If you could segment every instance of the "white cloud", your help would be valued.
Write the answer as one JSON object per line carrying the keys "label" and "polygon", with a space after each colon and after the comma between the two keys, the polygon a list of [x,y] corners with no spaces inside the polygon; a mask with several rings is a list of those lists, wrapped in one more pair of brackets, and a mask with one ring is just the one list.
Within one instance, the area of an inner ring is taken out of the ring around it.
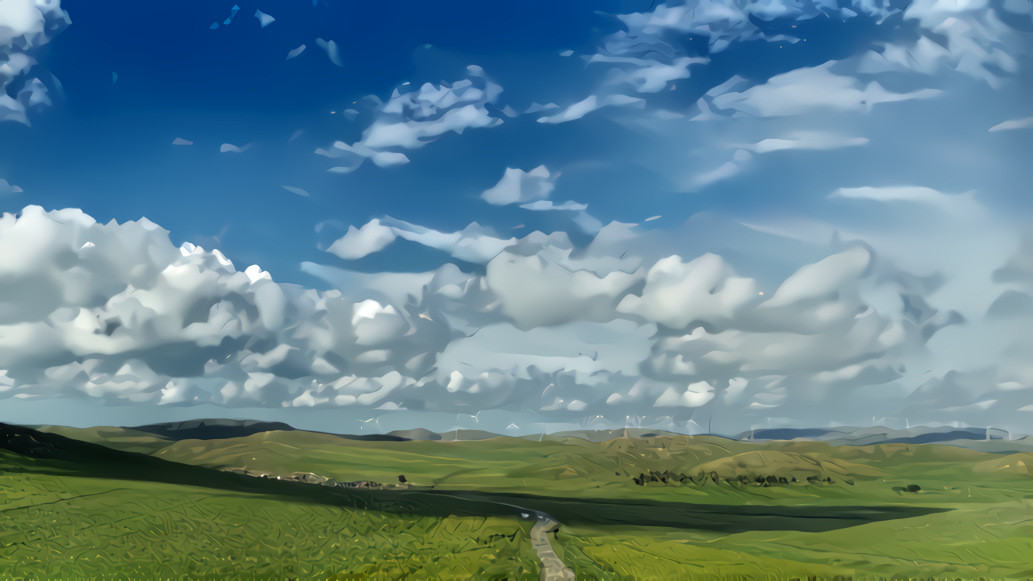
{"label": "white cloud", "polygon": [[185,139],[180,137],[176,137],[172,142],[173,145],[182,146],[187,146],[195,144],[193,141]]}
{"label": "white cloud", "polygon": [[740,150],[741,154],[737,155],[738,159],[727,161],[715,168],[701,172],[693,177],[691,181],[691,186],[693,189],[703,187],[721,181],[728,179],[740,173],[750,158],[749,154],[744,150]]}
{"label": "white cloud", "polygon": [[20,187],[7,181],[6,179],[0,178],[0,196],[20,193],[24,190]]}
{"label": "white cloud", "polygon": [[[945,50],[933,50],[922,56],[938,65],[948,67],[968,76],[984,80],[992,87],[998,87],[1003,77],[1018,71],[1018,57],[1029,57],[1031,53],[1029,43],[1024,41],[1025,31],[1004,23],[987,0],[969,0],[961,2],[950,2],[942,0],[915,0],[905,9],[904,20],[917,22],[923,30],[924,36],[936,40]],[[907,67],[933,66],[913,58],[906,62]]]}
{"label": "white cloud", "polygon": [[552,103],[542,104],[534,102],[524,110],[524,114],[530,114],[558,109],[560,108],[558,104]]}
{"label": "white cloud", "polygon": [[500,120],[491,116],[486,110],[474,104],[468,104],[448,109],[435,119],[427,119],[417,123],[384,121],[375,122],[364,135],[364,144],[373,149],[380,149],[396,147],[410,149],[422,147],[426,140],[451,132],[461,134],[465,129],[488,127],[499,124]]}
{"label": "white cloud", "polygon": [[30,205],[17,216],[6,214],[0,219],[0,273],[0,365],[15,382],[5,396],[82,396],[134,403],[206,403],[272,406],[290,405],[298,397],[328,405],[358,402],[361,406],[381,402],[393,390],[412,383],[430,367],[434,355],[448,341],[439,324],[372,300],[353,302],[336,291],[321,293],[278,283],[256,266],[239,273],[218,250],[209,252],[186,243],[180,250],[171,245],[166,232],[147,221],[100,224],[75,209],[49,213]]}
{"label": "white cloud", "polygon": [[550,200],[540,200],[524,204],[519,207],[534,211],[564,211],[581,212],[587,209],[587,205],[571,201],[567,201],[560,204],[557,204]]}
{"label": "white cloud", "polygon": [[448,381],[459,382],[469,387],[480,374],[508,373],[525,378],[530,377],[530,368],[549,374],[563,372],[571,374],[576,381],[583,384],[594,383],[593,377],[601,373],[635,375],[639,362],[648,356],[650,344],[648,338],[656,329],[648,325],[640,326],[626,319],[603,323],[575,321],[551,328],[538,327],[522,330],[506,322],[489,324],[479,329],[475,335],[454,340],[438,357],[439,368],[448,370]]}
{"label": "white cloud", "polygon": [[285,190],[293,194],[306,198],[310,197],[309,192],[302,188],[293,186],[280,186]]}
{"label": "white cloud", "polygon": [[617,311],[641,316],[645,319],[680,329],[694,322],[721,323],[725,324],[740,317],[743,310],[760,302],[758,298],[756,284],[752,279],[736,277],[730,266],[719,256],[708,254],[684,264],[679,256],[671,256],[657,261],[646,274],[646,283],[641,295],[627,295],[617,307]]}
{"label": "white cloud", "polygon": [[67,13],[62,10],[59,1],[47,0],[0,0],[0,50],[28,50],[47,44],[54,34],[70,24]]}
{"label": "white cloud", "polygon": [[569,106],[561,112],[551,115],[538,118],[539,123],[557,124],[577,120],[592,112],[605,107],[616,106],[622,107],[627,106],[644,107],[645,103],[642,99],[619,94],[600,97],[593,95]]}
{"label": "white cloud", "polygon": [[748,88],[740,92],[731,91],[713,96],[710,105],[718,109],[736,111],[760,117],[773,117],[802,115],[816,110],[869,111],[877,104],[931,98],[941,94],[937,89],[922,89],[907,93],[897,93],[886,90],[877,82],[864,83],[853,77],[836,75],[830,70],[836,61],[829,61],[816,67],[800,68],[770,78],[766,83]]}
{"label": "white cloud", "polygon": [[256,9],[254,16],[259,22],[261,28],[264,28],[275,21],[276,19],[270,15],[265,13],[260,10]]}
{"label": "white cloud", "polygon": [[504,205],[520,203],[548,198],[554,188],[555,174],[550,173],[546,166],[541,165],[527,172],[517,168],[506,168],[502,177],[496,185],[483,192],[481,196],[488,203],[494,205]]}
{"label": "white cloud", "polygon": [[863,137],[856,137],[852,138],[837,134],[815,131],[811,132],[799,131],[780,138],[767,138],[753,144],[740,145],[741,148],[761,154],[779,151],[794,150],[828,150],[867,145],[869,140]]}
{"label": "white cloud", "polygon": [[671,63],[659,62],[655,60],[622,56],[610,56],[602,54],[595,54],[588,59],[588,63],[603,63],[615,66],[608,76],[608,84],[618,87],[627,86],[638,93],[656,93],[668,88],[671,82],[690,77],[689,66],[709,63],[709,58],[698,58],[684,56],[671,59]]}
{"label": "white cloud", "polygon": [[343,62],[340,56],[339,46],[337,44],[334,40],[327,40],[320,38],[315,39],[315,43],[326,52],[331,63],[339,67],[343,67]]}
{"label": "white cloud", "polygon": [[[814,304],[814,302],[828,300],[829,296],[837,295],[866,272],[871,264],[872,257],[869,251],[859,247],[855,247],[828,257],[816,263],[804,266],[782,283],[773,296],[761,305],[761,309],[774,309]],[[826,321],[831,312],[825,314]]]}
{"label": "white cloud", "polygon": [[[334,283],[340,290],[320,292],[275,282],[256,265],[239,273],[223,254],[188,245],[172,247],[166,232],[147,221],[99,224],[77,210],[46,213],[31,205],[19,215],[0,218],[0,347],[1,397],[84,397],[113,402],[182,405],[340,407],[362,410],[439,412],[521,410],[565,423],[596,417],[613,423],[632,413],[650,421],[687,421],[696,413],[732,417],[739,428],[772,412],[809,422],[840,413],[850,419],[871,412],[871,405],[904,405],[900,366],[957,318],[932,303],[936,287],[914,282],[863,245],[850,245],[798,269],[762,296],[755,278],[740,275],[718,255],[648,257],[667,239],[628,225],[607,225],[588,246],[575,246],[565,235],[534,233],[520,240],[502,240],[473,225],[458,233],[446,233],[386,218],[350,230],[332,252],[356,258],[401,236],[458,255],[466,239],[474,247],[506,244],[495,257],[467,248],[486,262],[484,275],[464,273],[452,264],[427,273],[362,274],[309,264],[302,269]],[[1013,353],[1014,364],[993,379],[1013,392],[1033,370]],[[862,389],[898,390],[898,399],[853,401],[849,410],[840,405]],[[1011,265],[1001,271],[1002,284],[1016,285],[1026,271]],[[1006,400],[991,389],[975,401]],[[1022,254],[1008,265],[1028,263]]]}
{"label": "white cloud", "polygon": [[47,43],[70,23],[68,15],[61,7],[59,0],[0,0],[0,122],[11,121],[29,125],[29,112],[51,105],[48,88],[40,78],[50,78],[50,74],[42,71],[30,54]]}
{"label": "white cloud", "polygon": [[[803,267],[784,280],[770,299],[760,294],[753,280],[737,276],[718,256],[705,256],[686,264],[676,257],[660,260],[650,270],[643,290],[625,297],[618,309],[663,325],[642,373],[654,383],[636,397],[662,407],[707,405],[710,414],[740,414],[742,419],[767,415],[769,410],[813,424],[815,410],[836,414],[837,398],[849,397],[859,386],[884,386],[900,379],[899,365],[941,327],[957,319],[934,310],[922,319],[910,319],[897,302],[882,300],[880,293],[904,292],[913,305],[920,300],[895,284],[885,266],[874,265],[870,250],[854,246]],[[896,401],[886,396],[878,406],[901,405],[902,392],[898,391]],[[706,382],[687,393],[676,386]],[[718,395],[729,389],[727,397],[717,398],[706,386],[713,387]],[[625,406],[633,393],[621,394]],[[859,405],[874,404],[863,400]]]}
{"label": "white cloud", "polygon": [[671,49],[673,43],[663,42],[675,38],[694,37],[707,39],[710,54],[722,52],[737,43],[761,40],[772,42],[797,43],[801,38],[772,32],[760,24],[777,18],[804,21],[819,17],[847,20],[862,15],[881,21],[900,10],[883,1],[861,1],[838,5],[827,2],[785,2],[778,0],[745,3],[716,0],[690,0],[680,5],[657,4],[654,10],[617,16],[627,28],[604,39],[602,49],[609,54],[626,54],[636,50],[644,52],[648,49],[658,50],[661,54]]}
{"label": "white cloud", "polygon": [[570,201],[556,203],[547,199],[554,189],[554,183],[560,172],[551,173],[543,164],[529,171],[513,168],[506,168],[503,176],[496,185],[482,193],[481,198],[493,205],[504,205],[519,204],[522,209],[545,212],[550,211],[574,212],[573,221],[582,231],[594,235],[602,226],[598,219],[587,213],[587,204]]}
{"label": "white cloud", "polygon": [[[357,259],[382,250],[395,239],[400,238],[447,253],[457,259],[479,264],[486,264],[503,250],[519,243],[516,238],[501,238],[492,230],[473,223],[458,232],[444,232],[388,217],[382,219],[374,219],[357,230],[352,225],[346,234],[332,244],[328,251],[346,259]],[[531,244],[539,244],[541,240],[567,241],[565,236],[548,236],[536,231],[523,239]]]}
{"label": "white cloud", "polygon": [[678,407],[693,408],[700,407],[710,402],[715,396],[715,391],[713,387],[706,382],[696,382],[689,385],[684,391],[680,391],[673,387],[667,388],[656,400],[654,404],[657,407]]}
{"label": "white cloud", "polygon": [[931,188],[919,186],[890,186],[876,187],[867,186],[851,188],[839,188],[829,195],[829,198],[837,198],[874,201],[887,203],[900,202],[919,204],[937,208],[943,211],[958,215],[971,217],[982,213],[982,207],[974,198],[975,192],[971,191],[960,194],[945,194]]}
{"label": "white cloud", "polygon": [[246,151],[252,147],[254,143],[248,143],[242,146],[238,146],[233,144],[227,143],[223,143],[220,147],[220,153],[242,153]]}
{"label": "white cloud", "polygon": [[462,134],[467,129],[492,127],[502,123],[501,119],[492,115],[485,106],[496,103],[502,87],[491,81],[480,67],[472,65],[466,68],[466,78],[451,84],[435,85],[427,82],[418,89],[410,89],[408,82],[395,89],[385,104],[374,98],[377,103],[374,120],[364,131],[360,140],[351,144],[336,140],[330,148],[317,149],[316,154],[345,162],[331,170],[339,173],[347,173],[359,167],[365,159],[370,159],[380,167],[389,167],[408,163],[409,159],[403,152],[422,148],[428,143],[450,133]]}
{"label": "white cloud", "polygon": [[331,245],[327,251],[341,258],[351,260],[359,259],[384,249],[397,238],[395,231],[390,227],[382,225],[379,219],[373,219],[358,229],[351,225],[346,234]]}
{"label": "white cloud", "polygon": [[1016,130],[1033,128],[1033,117],[1028,117],[1024,118],[1008,120],[995,125],[988,130],[990,132]]}
{"label": "white cloud", "polygon": [[614,308],[620,297],[640,278],[639,274],[614,271],[600,275],[590,270],[580,269],[577,260],[570,260],[570,251],[548,247],[530,256],[508,252],[501,253],[487,264],[485,283],[498,299],[500,311],[513,320],[517,327],[524,329],[540,326],[556,325],[575,320],[585,320],[603,322],[613,319],[616,315]]}

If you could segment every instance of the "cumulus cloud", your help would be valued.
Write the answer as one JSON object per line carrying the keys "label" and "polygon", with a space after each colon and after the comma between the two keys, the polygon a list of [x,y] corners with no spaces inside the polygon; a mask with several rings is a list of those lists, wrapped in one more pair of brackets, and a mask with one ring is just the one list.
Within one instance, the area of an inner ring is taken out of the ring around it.
{"label": "cumulus cloud", "polygon": [[[715,399],[713,411],[733,409],[747,417],[762,417],[775,409],[787,417],[800,417],[806,404],[831,410],[831,398],[845,397],[861,386],[884,385],[899,379],[903,357],[928,339],[920,330],[923,325],[936,329],[952,319],[948,316],[933,317],[918,323],[900,312],[900,306],[880,306],[864,297],[865,280],[870,280],[872,255],[866,249],[855,247],[805,266],[784,281],[768,301],[755,292],[752,280],[739,278],[715,257],[704,258],[690,268],[677,262],[669,265],[658,263],[664,276],[649,280],[639,300],[622,302],[625,311],[637,312],[672,327],[660,334],[642,373],[658,382],[695,384],[705,382],[719,393],[728,391],[728,398]],[[656,406],[683,406],[717,397],[701,386],[694,393],[668,388],[654,401]],[[678,292],[687,289],[688,297]]]}
{"label": "cumulus cloud", "polygon": [[618,16],[627,28],[607,39],[608,48],[612,51],[614,47],[645,46],[674,37],[692,35],[708,39],[709,53],[722,52],[735,43],[756,40],[766,40],[772,42],[796,42],[800,38],[784,33],[773,33],[764,24],[776,19],[805,20],[818,17],[834,17],[845,20],[864,15],[881,21],[900,11],[888,2],[881,1],[832,4],[807,0],[798,2],[775,1],[751,3],[731,3],[718,0],[691,0],[679,5],[658,4],[652,11],[626,14]]}
{"label": "cumulus cloud", "polygon": [[967,330],[971,337],[961,341],[965,350],[981,354],[981,358],[966,365],[955,359],[956,368],[933,374],[909,394],[906,404],[900,413],[917,422],[936,422],[952,424],[981,425],[1023,430],[1028,423],[1033,393],[1033,342],[1027,331],[1033,323],[1033,269],[1025,268],[1033,262],[1033,255],[1029,251],[1031,245],[1027,242],[994,276],[997,281],[1013,288],[1004,288],[982,318],[970,322]]}
{"label": "cumulus cloud", "polygon": [[[439,368],[450,370],[447,374],[449,383],[467,390],[481,377],[493,374],[504,374],[528,378],[535,372],[551,374],[566,373],[578,383],[586,385],[595,383],[614,374],[635,375],[639,364],[649,353],[649,338],[656,329],[648,325],[642,326],[628,320],[617,320],[604,323],[573,321],[554,328],[533,327],[523,330],[505,322],[492,323],[481,328],[475,335],[456,339],[438,357]],[[581,394],[588,399],[599,399],[594,397]],[[545,391],[547,384],[539,388]]]}
{"label": "cumulus cloud", "polygon": [[543,212],[557,211],[574,213],[573,221],[582,231],[594,235],[602,226],[601,222],[587,212],[587,204],[569,201],[558,203],[548,199],[555,187],[555,181],[560,172],[551,173],[543,164],[529,171],[513,168],[506,168],[503,176],[496,185],[482,193],[481,198],[493,205],[506,205],[519,204],[522,209]]}
{"label": "cumulus cloud", "polygon": [[[321,292],[276,282],[256,265],[239,272],[220,251],[170,244],[167,232],[147,221],[100,224],[76,209],[49,213],[31,206],[0,221],[0,397],[88,397],[112,403],[289,407],[346,407],[357,410],[416,410],[446,413],[504,410],[514,419],[533,413],[552,422],[623,422],[626,415],[683,423],[701,414],[731,415],[740,427],[773,410],[786,417],[813,419],[816,408],[832,414],[841,398],[876,385],[892,390],[910,356],[958,318],[929,299],[936,287],[900,271],[863,244],[850,244],[796,270],[763,295],[757,277],[740,275],[725,258],[712,253],[685,258],[656,249],[656,233],[617,223],[604,227],[587,246],[574,244],[566,235],[534,233],[513,241],[490,236],[475,226],[450,234],[395,220],[375,220],[349,231],[332,252],[346,258],[358,257],[401,237],[482,261],[484,274],[464,273],[450,263],[426,273],[361,274],[308,263],[303,270],[332,282],[339,289]],[[1002,269],[1002,281],[1026,280],[1022,252]],[[998,379],[1002,384],[1025,377],[1015,371]],[[503,245],[494,255],[471,248]]]}
{"label": "cumulus cloud", "polygon": [[879,27],[897,26],[901,21],[914,26],[918,34],[911,37],[876,41],[876,50],[867,52],[861,59],[859,73],[914,72],[931,76],[946,68],[986,81],[996,87],[1003,75],[1016,72],[1019,58],[1029,54],[1029,44],[1020,41],[1021,26],[1014,25],[1016,15],[1028,15],[1028,6],[1018,5],[1017,10],[982,0],[948,3],[937,0],[917,0],[906,5],[879,0],[832,3],[807,0],[799,2],[730,3],[717,0],[690,0],[678,5],[659,4],[652,10],[617,16],[626,28],[605,38],[601,44],[599,57],[637,58],[638,75],[648,75],[651,69],[658,75],[672,76],[671,65],[679,58],[678,41],[690,37],[706,39],[708,54],[721,53],[733,45],[760,40],[794,45],[803,39],[797,27],[771,26],[776,22],[801,22],[820,17],[843,22],[858,18],[868,18]]}
{"label": "cumulus cloud", "polygon": [[[1030,56],[1030,45],[1021,38],[1026,34],[1022,25],[1006,24],[1005,21],[1017,22],[1012,18],[1002,18],[1007,10],[984,0],[952,3],[935,0],[915,0],[906,9],[903,15],[904,22],[917,24],[921,34],[909,47],[908,42],[883,43],[881,52],[868,52],[861,64],[861,72],[912,71],[931,76],[943,69],[949,69],[966,76],[983,80],[992,87],[998,87],[1003,79],[1017,71],[1019,59]],[[1028,5],[1025,10],[1028,16]]]}
{"label": "cumulus cloud", "polygon": [[620,312],[639,315],[648,320],[678,329],[685,328],[694,322],[723,323],[739,318],[744,308],[759,303],[757,288],[753,280],[734,276],[730,266],[720,257],[713,254],[707,254],[685,264],[679,256],[663,258],[651,266],[646,276],[646,283],[641,295],[627,295],[616,308]]}
{"label": "cumulus cloud", "polygon": [[571,251],[549,246],[530,256],[520,252],[503,252],[488,263],[484,282],[497,299],[500,312],[510,318],[518,328],[528,329],[533,327],[557,325],[576,320],[603,322],[613,319],[616,315],[614,308],[618,300],[640,279],[640,275],[617,270],[601,273],[586,268],[570,256]]}
{"label": "cumulus cloud", "polygon": [[[815,18],[841,23],[853,31],[852,19],[863,19],[880,32],[868,47],[817,66],[795,68],[796,59],[775,59],[782,64],[767,81],[735,76],[708,90],[698,101],[694,120],[716,122],[714,131],[679,123],[686,112],[661,96],[651,114],[621,121],[625,125],[661,138],[665,148],[691,149],[691,163],[669,163],[668,176],[683,191],[694,191],[741,175],[756,163],[750,155],[782,151],[827,151],[867,145],[882,123],[899,123],[891,103],[942,98],[974,78],[985,80],[993,88],[1018,77],[1022,60],[1031,57],[1031,46],[1025,37],[1029,6],[1005,6],[981,0],[952,4],[929,0],[900,5],[889,2],[794,2],[736,3],[691,0],[673,7],[662,3],[651,10],[617,16],[625,28],[601,39],[594,53],[584,57],[591,67],[611,67],[596,89],[596,102],[610,95],[643,95],[662,88],[673,88],[678,73],[705,68],[709,59],[735,45],[750,53],[767,50],[757,40],[781,45],[800,42],[799,51],[809,50],[801,35],[815,27],[792,25]],[[1025,126],[1022,118],[995,125],[994,132]],[[687,136],[681,141],[670,137],[680,129]],[[580,113],[590,102],[581,102],[573,112]],[[695,60],[682,70],[673,65]]]}
{"label": "cumulus cloud", "polygon": [[[517,238],[501,239],[491,230],[473,222],[461,231],[444,232],[388,217],[381,219],[374,219],[356,230],[352,225],[346,234],[332,244],[327,251],[346,259],[357,259],[382,250],[397,238],[402,238],[421,245],[443,251],[458,259],[484,265],[505,248],[516,244]],[[532,238],[545,235],[531,234]]]}
{"label": "cumulus cloud", "polygon": [[609,74],[607,83],[618,87],[626,86],[639,93],[656,93],[669,87],[671,82],[690,77],[689,66],[708,63],[709,59],[683,56],[670,59],[669,63],[648,59],[624,56],[612,56],[600,54],[589,56],[588,63],[604,63],[614,67]]}
{"label": "cumulus cloud", "polygon": [[1028,233],[1023,238],[1021,245],[1017,251],[999,268],[993,272],[993,279],[997,282],[1008,283],[1033,284],[1033,233]]}
{"label": "cumulus cloud", "polygon": [[554,188],[554,182],[557,175],[550,173],[546,166],[541,165],[529,171],[525,171],[517,168],[506,168],[502,177],[496,185],[483,192],[481,196],[488,203],[494,205],[504,205],[521,203],[548,198]]}
{"label": "cumulus cloud", "polygon": [[255,265],[240,273],[217,249],[210,252],[188,244],[176,249],[165,231],[147,221],[99,224],[75,209],[51,213],[30,205],[18,215],[6,214],[0,220],[0,246],[3,250],[0,314],[0,366],[13,381],[4,396],[87,396],[123,403],[216,403],[224,405],[372,405],[396,388],[412,383],[428,369],[426,354],[438,351],[448,340],[440,325],[394,306],[371,300],[353,301],[334,291],[322,293],[277,283]]}
{"label": "cumulus cloud", "polygon": [[466,77],[451,84],[445,83],[438,85],[426,83],[417,89],[411,88],[408,83],[396,88],[386,103],[374,97],[370,99],[374,104],[374,120],[364,131],[360,140],[351,144],[340,141],[334,142],[331,147],[317,149],[315,153],[339,161],[332,171],[346,173],[356,169],[368,158],[381,167],[389,167],[408,163],[409,159],[404,151],[416,150],[449,133],[461,134],[468,129],[493,127],[503,122],[488,110],[487,105],[496,103],[503,88],[489,79],[480,67],[472,65],[466,68]]}
{"label": "cumulus cloud", "polygon": [[50,90],[44,81],[53,78],[38,65],[32,54],[70,24],[68,14],[62,9],[59,1],[41,0],[3,0],[0,4],[0,122],[12,121],[28,125],[31,112],[51,105]]}
{"label": "cumulus cloud", "polygon": [[357,229],[351,225],[346,234],[334,242],[327,251],[343,259],[352,260],[359,259],[384,249],[397,238],[395,231],[390,227],[381,224],[380,219],[374,219]]}

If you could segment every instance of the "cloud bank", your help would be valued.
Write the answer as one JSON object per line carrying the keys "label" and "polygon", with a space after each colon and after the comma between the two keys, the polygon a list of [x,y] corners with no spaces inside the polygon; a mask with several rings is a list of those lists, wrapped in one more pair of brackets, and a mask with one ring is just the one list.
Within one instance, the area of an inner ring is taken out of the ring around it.
{"label": "cloud bank", "polygon": [[[772,285],[742,274],[720,255],[614,256],[615,241],[634,249],[637,237],[647,244],[649,232],[611,223],[586,246],[537,232],[508,242],[492,257],[483,256],[484,273],[463,273],[451,264],[422,274],[362,275],[339,269],[311,270],[355,284],[324,292],[276,282],[257,265],[240,271],[219,251],[171,244],[167,232],[147,220],[100,224],[78,210],[45,211],[33,205],[0,221],[0,369],[4,369],[0,397],[32,399],[62,397],[87,398],[118,404],[347,408],[358,414],[419,412],[470,413],[486,410],[563,425],[592,420],[620,423],[632,415],[684,430],[710,416],[738,429],[774,416],[813,424],[816,411],[849,421],[865,415],[903,413],[928,391],[942,398],[944,389],[902,385],[903,372],[942,330],[964,323],[959,314],[935,305],[936,284],[922,283],[859,242],[839,246]],[[449,235],[416,226],[374,221],[338,240],[337,254],[353,257],[379,245],[377,231],[415,237],[456,253],[470,233]],[[993,376],[1015,405],[1028,391],[1027,341],[1009,347],[1019,367]],[[1026,246],[995,276],[1025,293],[1033,292]],[[942,403],[925,410],[930,418],[949,412]],[[860,396],[873,389],[889,394],[876,401]]]}
{"label": "cloud bank", "polygon": [[3,0],[0,4],[0,122],[9,121],[30,125],[30,113],[51,105],[52,76],[40,67],[32,55],[40,47],[44,45],[70,24],[69,15],[62,9],[59,1],[39,0]]}

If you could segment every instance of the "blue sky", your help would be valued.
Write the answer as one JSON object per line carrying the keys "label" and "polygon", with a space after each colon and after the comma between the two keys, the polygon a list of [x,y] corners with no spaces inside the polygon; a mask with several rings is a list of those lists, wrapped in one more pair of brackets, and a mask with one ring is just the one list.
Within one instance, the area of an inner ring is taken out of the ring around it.
{"label": "blue sky", "polygon": [[412,427],[475,427],[517,433],[581,426],[647,425],[690,432],[710,423],[725,433],[768,425],[964,423],[1021,430],[1033,412],[1033,346],[1023,332],[1033,320],[1033,261],[1030,153],[1033,149],[1033,10],[1027,0],[848,2],[844,1],[528,2],[521,5],[306,2],[146,4],[0,0],[0,210],[13,214],[0,221],[0,390],[13,421],[126,424],[204,416],[283,418],[303,426],[350,431]]}

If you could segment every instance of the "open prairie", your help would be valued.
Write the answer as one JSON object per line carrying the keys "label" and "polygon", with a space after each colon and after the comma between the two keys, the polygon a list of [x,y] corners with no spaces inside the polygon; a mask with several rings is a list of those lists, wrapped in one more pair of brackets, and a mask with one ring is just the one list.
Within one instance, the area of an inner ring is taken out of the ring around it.
{"label": "open prairie", "polygon": [[1033,575],[1028,555],[1033,551],[1033,461],[1019,441],[1012,452],[989,453],[940,444],[885,443],[859,446],[811,441],[744,441],[713,436],[639,435],[598,441],[576,436],[477,439],[371,440],[302,431],[275,430],[228,438],[182,439],[123,428],[27,428],[6,426],[0,456],[0,491],[5,519],[0,560],[3,570],[27,577],[131,576],[198,577],[251,576],[321,578],[539,578],[543,565],[533,546],[532,520],[555,523],[547,537],[559,560],[579,579],[911,577],[1013,578]]}

